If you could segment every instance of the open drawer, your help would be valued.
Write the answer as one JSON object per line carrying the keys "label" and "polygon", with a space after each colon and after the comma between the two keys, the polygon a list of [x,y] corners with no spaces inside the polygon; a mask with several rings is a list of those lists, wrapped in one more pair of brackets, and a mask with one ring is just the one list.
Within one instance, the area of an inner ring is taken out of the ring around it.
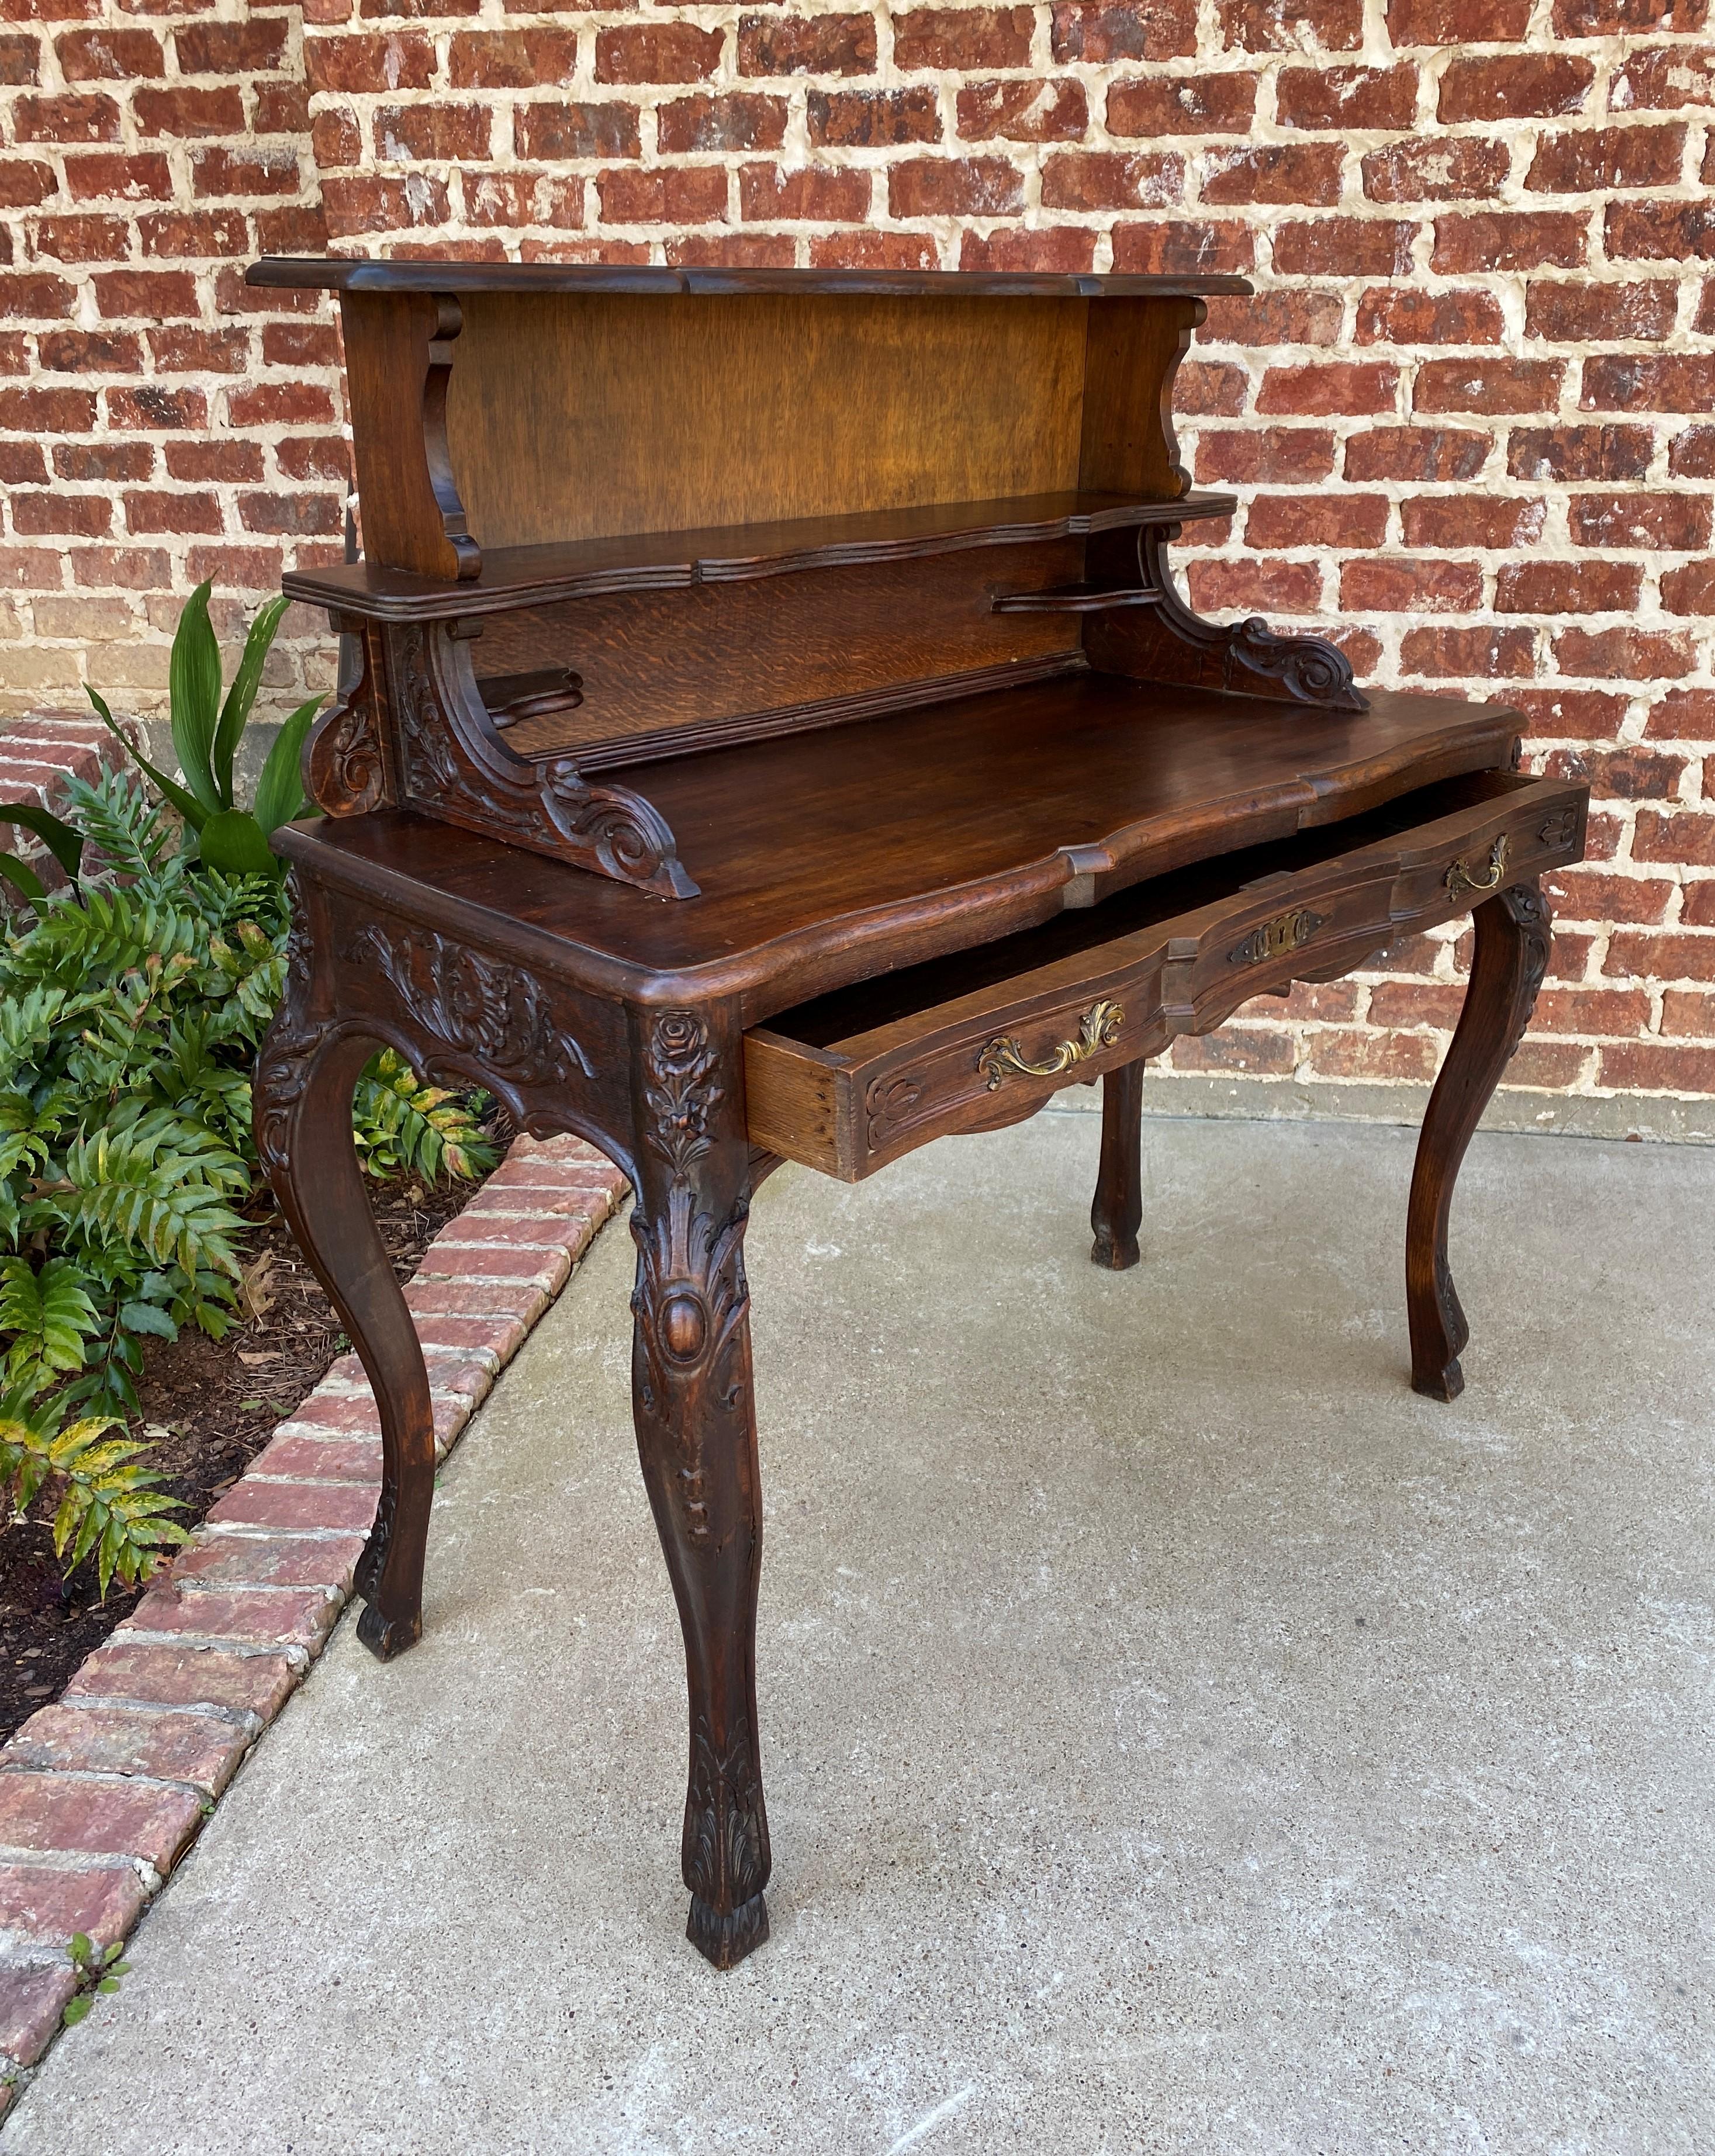
{"label": "open drawer", "polygon": [[747,1124],[755,1146],[853,1182],[940,1134],[993,1128],[1030,1115],[1061,1087],[1163,1050],[1175,1034],[1210,1030],[1245,1000],[1302,978],[1336,978],[1399,936],[1470,911],[1487,893],[1582,856],[1588,790],[1579,784],[1487,771],[1436,783],[1362,816],[1173,873],[1020,934],[844,989],[780,1014],[745,1035]]}

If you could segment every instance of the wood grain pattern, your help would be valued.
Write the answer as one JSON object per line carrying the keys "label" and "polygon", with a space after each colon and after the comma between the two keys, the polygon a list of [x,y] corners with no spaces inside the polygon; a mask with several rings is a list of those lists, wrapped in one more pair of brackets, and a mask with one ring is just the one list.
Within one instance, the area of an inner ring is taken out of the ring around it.
{"label": "wood grain pattern", "polygon": [[[576,709],[508,729],[509,744],[531,756],[622,742],[629,734],[679,729],[688,749],[727,718],[860,696],[879,689],[1059,656],[1078,662],[1077,627],[1047,615],[998,616],[992,603],[997,592],[1078,573],[1083,542],[1071,538],[1045,545],[813,572],[778,581],[603,596],[550,609],[522,609],[485,619],[476,652],[481,670],[511,673],[561,663],[581,676],[583,701]],[[842,634],[829,639],[824,625],[837,616]]]}
{"label": "wood grain pattern", "polygon": [[387,299],[349,294],[341,306],[347,383],[366,552],[378,564],[457,583],[475,578],[481,567],[480,550],[471,536],[449,454],[446,432],[446,398],[452,342],[460,335],[460,316],[456,303],[431,292]]}
{"label": "wood grain pattern", "polygon": [[1192,336],[1208,311],[1200,300],[1143,301],[1112,300],[1088,310],[1079,484],[1082,488],[1115,489],[1169,501],[1189,494],[1190,475],[1178,462],[1172,409],[1174,377]]}
{"label": "wood grain pattern", "polygon": [[1043,494],[1077,486],[1086,301],[961,298],[904,303],[889,298],[757,295],[717,299],[470,294],[447,410],[453,461],[473,530],[486,548]]}
{"label": "wood grain pattern", "polygon": [[1365,808],[1425,779],[1508,765],[1522,721],[1504,708],[1378,692],[1368,713],[1332,711],[1076,674],[832,731],[792,735],[647,766],[646,796],[675,834],[685,866],[703,896],[667,907],[562,864],[398,812],[343,820],[320,833],[289,826],[278,843],[294,859],[312,847],[319,873],[383,899],[393,889],[478,932],[491,911],[549,939],[552,963],[603,993],[740,996],[748,1024],[845,981],[991,940],[1060,914],[1071,886],[1100,899],[1152,875]]}

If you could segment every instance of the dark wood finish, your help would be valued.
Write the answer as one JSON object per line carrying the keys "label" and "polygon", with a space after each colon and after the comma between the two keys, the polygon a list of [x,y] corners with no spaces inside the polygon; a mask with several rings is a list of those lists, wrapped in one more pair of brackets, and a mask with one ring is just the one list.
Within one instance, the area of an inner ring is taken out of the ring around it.
{"label": "dark wood finish", "polygon": [[[1023,546],[1154,523],[1182,523],[1230,516],[1236,497],[1209,493],[1169,502],[1123,494],[1086,491],[923,506],[706,530],[628,534],[486,552],[478,576],[456,595],[461,619],[619,593],[736,582],[987,547]],[[372,561],[287,572],[284,587],[295,599],[351,614],[393,621],[444,618],[448,597],[444,579],[390,568]]]}
{"label": "dark wood finish", "polygon": [[1415,1383],[1451,1394],[1465,1329],[1445,1263],[1447,1212],[1464,1146],[1528,1013],[1548,937],[1534,878],[1582,852],[1585,790],[1513,771],[1518,720],[1507,709],[1358,691],[1332,644],[1199,619],[1177,595],[1165,550],[1181,522],[1230,505],[1187,495],[1167,413],[1173,373],[1215,280],[1009,279],[409,263],[262,265],[257,281],[342,292],[368,562],[291,578],[292,594],[327,606],[345,639],[339,696],[306,744],[306,783],[328,816],[278,834],[295,888],[287,988],[257,1075],[257,1137],[267,1173],[376,1386],[384,1437],[381,1504],[358,1573],[363,1640],[385,1659],[417,1639],[435,1455],[423,1354],[367,1215],[348,1129],[351,1086],[372,1045],[389,1044],[434,1078],[484,1084],[530,1132],[577,1131],[623,1167],[636,1191],[634,1396],[639,1455],[685,1636],[689,1743],[681,1857],[694,1944],[727,1968],[766,1938],[769,1843],[759,1760],[754,1635],[763,1518],[742,1246],[752,1191],[787,1158],[853,1180],[940,1135],[1003,1127],[1081,1079],[1105,1087],[1093,1257],[1117,1270],[1137,1262],[1142,1066],[1175,1034],[1204,1031],[1254,995],[1349,970],[1394,937],[1477,908],[1477,964],[1466,1012],[1425,1123],[1407,1239]]}
{"label": "dark wood finish", "polygon": [[729,1024],[687,1009],[638,1012],[634,1019],[638,1185],[631,1228],[639,1253],[634,1327],[634,1407],[641,1464],[681,1620],[689,1680],[690,1757],[682,1845],[682,1873],[691,1896],[686,1935],[716,1968],[732,1967],[768,1935],[763,1893],[772,1862],[759,1768],[754,1639],[763,1527],[742,1241],[749,1208],[750,1161],[737,1039]]}
{"label": "dark wood finish", "polygon": [[363,506],[366,547],[377,557],[403,570],[463,583],[480,574],[482,552],[469,528],[453,470],[447,435],[446,403],[454,341],[460,334],[463,316],[457,299],[445,291],[384,299],[354,295],[343,307],[344,343],[358,487]]}
{"label": "dark wood finish", "polygon": [[684,269],[624,264],[517,264],[460,259],[280,258],[260,260],[248,270],[245,281],[253,286],[396,294],[423,291],[728,295],[768,294],[942,298],[956,292],[985,298],[1178,298],[1247,295],[1252,289],[1245,278],[1233,275],[1173,275],[773,269]]}
{"label": "dark wood finish", "polygon": [[1414,1389],[1443,1402],[1457,1399],[1465,1383],[1458,1357],[1469,1340],[1469,1327],[1452,1280],[1448,1255],[1449,1216],[1457,1173],[1476,1125],[1529,1022],[1547,968],[1552,938],[1552,916],[1533,874],[1476,907],[1476,952],[1461,1017],[1425,1116],[1413,1177],[1408,1215],[1406,1265]]}
{"label": "dark wood finish", "polygon": [[1576,783],[1486,773],[1433,788],[1363,818],[1141,884],[1095,909],[1069,911],[1051,924],[827,995],[752,1029],[745,1040],[752,1138],[777,1153],[847,1181],[860,1179],[936,1136],[992,1127],[1036,1111],[1072,1076],[1109,1072],[1162,1051],[1178,1034],[1207,1032],[1253,997],[1302,977],[1307,967],[1342,974],[1400,935],[1417,933],[1469,909],[1471,888],[1462,872],[1503,850],[1511,873],[1532,876],[1575,857],[1584,790]]}
{"label": "dark wood finish", "polygon": [[1145,1060],[1139,1058],[1104,1073],[1101,1150],[1097,1185],[1091,1208],[1092,1262],[1102,1269],[1124,1271],[1140,1261],[1137,1234],[1142,1217],[1141,1159],[1141,1117]]}

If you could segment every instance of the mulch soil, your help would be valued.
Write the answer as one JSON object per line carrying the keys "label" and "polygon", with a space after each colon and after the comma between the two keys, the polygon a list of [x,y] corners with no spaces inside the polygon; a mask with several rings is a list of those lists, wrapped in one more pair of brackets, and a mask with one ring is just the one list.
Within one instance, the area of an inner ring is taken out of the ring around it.
{"label": "mulch soil", "polygon": [[[221,1342],[187,1327],[175,1342],[148,1342],[139,1394],[144,1414],[138,1430],[152,1443],[149,1465],[185,1508],[174,1517],[189,1528],[201,1521],[351,1343],[264,1187],[242,1254],[247,1284],[244,1312]],[[55,1502],[50,1491],[36,1498],[24,1520],[0,1532],[0,1740],[8,1738],[28,1716],[58,1697],[82,1661],[134,1608],[145,1589],[111,1584],[105,1599],[98,1599],[95,1565],[88,1561],[64,1579],[50,1532]],[[482,1185],[477,1181],[443,1182],[431,1188],[408,1178],[369,1186],[377,1223],[398,1278],[408,1280],[435,1235],[470,1202]],[[511,1134],[497,1113],[491,1128],[502,1154]]]}

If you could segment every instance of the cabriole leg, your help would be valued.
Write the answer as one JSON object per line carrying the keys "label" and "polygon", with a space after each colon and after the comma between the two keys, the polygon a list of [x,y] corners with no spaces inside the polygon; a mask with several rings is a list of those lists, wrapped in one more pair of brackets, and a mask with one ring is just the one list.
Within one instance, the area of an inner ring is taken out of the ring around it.
{"label": "cabriole leg", "polygon": [[1139,1263],[1137,1234],[1142,1215],[1141,1171],[1142,1086],[1146,1063],[1141,1058],[1104,1074],[1102,1124],[1098,1181],[1090,1216],[1094,1239],[1091,1259],[1096,1265],[1119,1271]]}
{"label": "cabriole leg", "polygon": [[1475,910],[1476,951],[1461,1015],[1425,1116],[1411,1187],[1407,1228],[1407,1291],[1415,1390],[1429,1397],[1451,1401],[1464,1388],[1459,1358],[1470,1332],[1452,1280],[1447,1257],[1448,1219],[1456,1177],[1472,1133],[1528,1023],[1547,968],[1552,929],[1550,912],[1534,880],[1512,886]]}
{"label": "cabriole leg", "polygon": [[643,1014],[639,1043],[638,1186],[632,1228],[639,1254],[634,1310],[634,1409],[642,1469],[675,1591],[684,1636],[689,1691],[690,1762],[682,1845],[682,1873],[691,1897],[686,1936],[717,1969],[734,1966],[768,1936],[764,1889],[772,1861],[758,1761],[754,1645],[762,1522],[742,1243],[749,1202],[749,1167],[736,1040],[717,1040],[702,1016],[682,1011]]}
{"label": "cabriole leg", "polygon": [[263,1047],[254,1086],[255,1130],[263,1167],[300,1246],[336,1310],[374,1389],[382,1432],[383,1482],[377,1517],[356,1572],[356,1587],[368,1604],[358,1623],[359,1637],[380,1660],[390,1659],[420,1638],[422,1578],[434,1474],[434,1436],[428,1378],[414,1325],[372,1219],[352,1135],[352,1103],[355,1085],[374,1044],[359,1036],[329,1039],[331,984],[312,956],[302,898],[295,909],[285,997]]}

